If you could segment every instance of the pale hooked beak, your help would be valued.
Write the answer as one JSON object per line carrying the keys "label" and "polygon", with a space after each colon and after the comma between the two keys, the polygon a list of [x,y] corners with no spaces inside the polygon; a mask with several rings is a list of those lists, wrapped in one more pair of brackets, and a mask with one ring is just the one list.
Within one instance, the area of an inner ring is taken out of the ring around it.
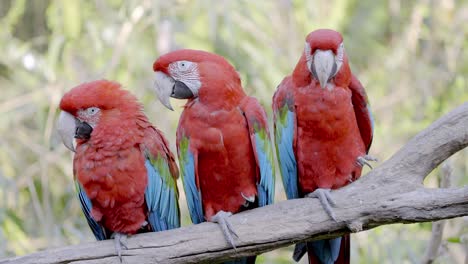
{"label": "pale hooked beak", "polygon": [[57,129],[60,136],[64,145],[69,149],[75,153],[75,149],[74,145],[75,141],[76,125],[76,121],[75,117],[68,113],[69,112],[61,111],[57,123]]}
{"label": "pale hooked beak", "polygon": [[325,88],[328,82],[335,74],[337,70],[337,66],[334,53],[330,50],[316,50],[313,56],[313,60],[311,64],[311,71],[315,78],[319,80],[321,88]]}
{"label": "pale hooked beak", "polygon": [[162,104],[168,108],[168,109],[173,110],[173,109],[170,103],[170,97],[181,99],[186,99],[191,98],[195,95],[186,84],[180,81],[175,80],[171,77],[162,72],[157,71],[155,81],[155,90],[158,97]]}
{"label": "pale hooked beak", "polygon": [[173,109],[170,103],[170,97],[172,93],[173,87],[175,83],[175,80],[169,76],[157,70],[156,74],[155,83],[154,87],[159,100],[162,104],[168,108],[168,109],[173,110]]}

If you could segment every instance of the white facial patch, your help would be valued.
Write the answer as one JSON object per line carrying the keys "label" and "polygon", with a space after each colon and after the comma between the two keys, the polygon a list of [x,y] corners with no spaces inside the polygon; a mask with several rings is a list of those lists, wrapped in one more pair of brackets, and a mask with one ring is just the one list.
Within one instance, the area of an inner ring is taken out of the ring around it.
{"label": "white facial patch", "polygon": [[183,82],[191,91],[195,97],[197,97],[199,88],[201,87],[200,75],[199,74],[198,67],[197,63],[189,61],[178,61],[170,64],[168,68],[169,73],[172,78],[177,81]]}
{"label": "white facial patch", "polygon": [[335,76],[340,69],[342,65],[344,57],[344,44],[342,43],[338,46],[337,53],[335,57],[336,69]]}
{"label": "white facial patch", "polygon": [[97,107],[91,107],[84,109],[80,109],[77,113],[79,119],[83,121],[86,121],[93,129],[96,126],[100,116],[100,109]]}
{"label": "white facial patch", "polygon": [[310,72],[311,71],[312,73],[312,67],[311,69],[312,64],[313,56],[312,58],[311,52],[311,48],[309,44],[310,43],[305,42],[305,44],[304,53],[306,58],[307,66]]}

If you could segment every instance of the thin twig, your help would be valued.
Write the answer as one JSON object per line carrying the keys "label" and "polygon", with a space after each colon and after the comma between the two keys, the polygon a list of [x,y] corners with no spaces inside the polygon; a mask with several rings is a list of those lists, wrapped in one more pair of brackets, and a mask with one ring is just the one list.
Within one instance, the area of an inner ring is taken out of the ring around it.
{"label": "thin twig", "polygon": [[[430,264],[434,262],[437,257],[438,257],[443,235],[444,227],[446,223],[446,219],[432,223],[432,233],[424,256],[420,264]],[[442,188],[449,188],[450,186],[452,171],[453,169],[450,160],[446,160],[441,167],[441,174],[439,186]]]}
{"label": "thin twig", "polygon": [[145,13],[151,6],[151,1],[144,0],[133,9],[128,20],[123,23],[120,30],[116,40],[115,45],[111,59],[105,67],[100,75],[105,76],[115,68],[119,63],[127,42],[133,30],[135,25],[140,21]]}

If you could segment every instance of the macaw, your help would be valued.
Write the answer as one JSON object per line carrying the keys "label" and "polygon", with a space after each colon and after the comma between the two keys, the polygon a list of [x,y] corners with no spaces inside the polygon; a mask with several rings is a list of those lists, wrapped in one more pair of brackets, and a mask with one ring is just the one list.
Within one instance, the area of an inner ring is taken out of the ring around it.
{"label": "macaw", "polygon": [[58,121],[58,131],[65,146],[74,152],[73,167],[75,185],[82,210],[93,233],[97,240],[114,238],[116,251],[121,262],[122,247],[126,248],[127,235],[145,232],[156,232],[180,227],[180,215],[178,203],[178,192],[176,182],[178,175],[178,167],[162,133],[149,122],[142,110],[142,106],[131,93],[121,88],[120,84],[105,80],[99,80],[76,86],[64,95],[60,103],[61,112]]}
{"label": "macaw", "polygon": [[[330,190],[342,187],[360,178],[362,167],[375,159],[367,154],[371,145],[373,136],[373,121],[366,93],[362,85],[351,72],[341,34],[332,30],[322,29],[311,32],[306,38],[305,49],[292,74],[283,79],[273,97],[274,124],[277,153],[284,186],[288,199],[307,197],[318,198],[328,215],[336,221],[336,218],[331,206],[335,205]],[[309,254],[309,263],[349,263],[349,235],[338,238],[297,244],[293,258],[298,261],[307,250]]]}
{"label": "macaw", "polygon": [[[227,218],[231,215],[252,208],[273,204],[275,187],[273,155],[273,149],[270,139],[266,113],[257,100],[244,93],[239,75],[234,68],[221,56],[203,51],[185,49],[171,52],[160,57],[152,65],[156,75],[155,89],[160,100],[167,108],[172,109],[169,98],[188,99],[180,118],[177,130],[177,145],[182,179],[192,222],[196,224],[206,221],[215,222],[219,224],[227,241],[235,248],[233,236],[238,236]],[[254,262],[256,257],[251,257],[248,263]]]}

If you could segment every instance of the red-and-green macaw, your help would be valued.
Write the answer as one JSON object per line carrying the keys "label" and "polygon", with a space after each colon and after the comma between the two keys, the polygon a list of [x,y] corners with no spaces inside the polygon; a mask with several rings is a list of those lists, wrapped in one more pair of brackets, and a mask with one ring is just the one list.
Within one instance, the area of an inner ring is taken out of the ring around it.
{"label": "red-and-green macaw", "polygon": [[[367,154],[371,145],[373,134],[373,122],[365,90],[355,76],[351,73],[341,34],[332,30],[321,29],[310,33],[307,37],[304,51],[292,74],[283,79],[273,98],[273,104],[276,146],[284,185],[288,199],[304,197],[314,197],[319,199],[324,208],[331,218],[336,219],[330,204],[334,205],[330,191],[344,186],[360,178],[362,166],[375,159]],[[340,238],[297,244],[294,257],[296,261],[300,259],[307,249],[309,254],[309,263],[349,263],[349,235]]]}
{"label": "red-and-green macaw", "polygon": [[144,232],[154,232],[176,228],[180,226],[177,185],[178,169],[173,156],[169,149],[167,141],[159,130],[152,126],[142,111],[142,105],[137,102],[136,98],[117,83],[103,80],[82,84],[72,89],[64,95],[60,103],[61,112],[58,122],[58,130],[65,146],[74,152],[73,168],[75,184],[81,206],[89,225],[97,240],[102,240],[114,237],[116,250],[121,261],[121,248],[126,246],[126,235]]}
{"label": "red-and-green macaw", "polygon": [[[235,247],[232,235],[236,235],[228,220],[228,216],[247,209],[272,204],[274,199],[274,168],[273,153],[268,129],[266,113],[257,100],[244,93],[238,73],[223,57],[208,52],[184,49],[171,52],[162,56],[155,61],[153,68],[156,73],[155,89],[161,102],[171,110],[169,98],[188,99],[180,119],[177,131],[177,144],[182,178],[192,222],[197,223],[208,221],[219,223],[228,242]],[[250,257],[249,261],[255,261]]]}

